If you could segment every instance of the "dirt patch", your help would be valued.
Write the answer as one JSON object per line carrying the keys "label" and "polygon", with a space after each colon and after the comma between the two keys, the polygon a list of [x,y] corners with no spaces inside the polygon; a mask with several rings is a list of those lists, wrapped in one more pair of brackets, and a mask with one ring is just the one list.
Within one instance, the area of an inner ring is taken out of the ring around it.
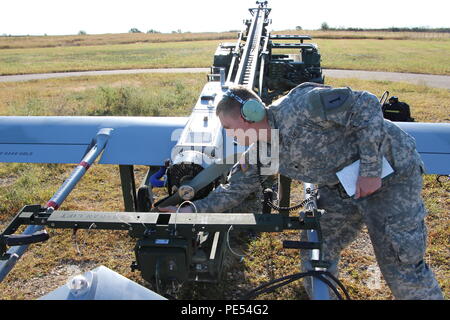
{"label": "dirt patch", "polygon": [[[127,87],[140,87],[142,86],[142,82],[135,80],[119,80],[121,81],[117,81],[107,85],[114,88]],[[72,87],[68,88],[68,91],[75,92],[82,92],[84,91],[98,88],[98,85],[86,85],[82,86]]]}
{"label": "dirt patch", "polygon": [[116,88],[125,87],[140,87],[142,86],[142,82],[135,80],[123,80],[114,82],[109,86]]}
{"label": "dirt patch", "polygon": [[96,86],[93,85],[89,86],[81,86],[68,88],[68,91],[75,92],[82,92],[90,89],[94,89],[98,87]]}
{"label": "dirt patch", "polygon": [[17,178],[16,176],[8,176],[6,177],[0,177],[0,187],[7,187],[13,185]]}

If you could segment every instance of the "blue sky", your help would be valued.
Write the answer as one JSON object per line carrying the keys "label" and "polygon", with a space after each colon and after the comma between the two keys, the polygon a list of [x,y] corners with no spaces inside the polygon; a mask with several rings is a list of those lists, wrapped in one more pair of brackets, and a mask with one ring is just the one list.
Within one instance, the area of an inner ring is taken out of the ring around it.
{"label": "blue sky", "polygon": [[[0,0],[0,34],[25,35],[54,35],[77,34],[81,29],[89,34],[114,33],[125,33],[134,27],[144,32],[153,29],[163,32],[178,30],[196,32],[238,30],[242,30],[242,20],[249,17],[248,8],[255,6],[255,0],[194,0],[190,1],[174,0],[76,0]],[[272,9],[271,17],[273,21],[272,30],[292,29],[299,25],[306,29],[318,29],[324,21],[331,27],[365,27],[369,28],[426,26],[431,27],[450,27],[450,0],[444,0],[379,0],[375,1],[353,0],[269,0],[269,5]]]}

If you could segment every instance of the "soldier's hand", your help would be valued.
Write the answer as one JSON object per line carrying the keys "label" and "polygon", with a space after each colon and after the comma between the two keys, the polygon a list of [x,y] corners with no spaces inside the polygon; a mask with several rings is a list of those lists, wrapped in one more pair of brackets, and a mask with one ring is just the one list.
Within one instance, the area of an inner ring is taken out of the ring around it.
{"label": "soldier's hand", "polygon": [[354,199],[358,199],[369,195],[373,193],[378,190],[381,186],[381,178],[379,177],[365,177],[359,176],[356,185],[356,192],[354,198]]}

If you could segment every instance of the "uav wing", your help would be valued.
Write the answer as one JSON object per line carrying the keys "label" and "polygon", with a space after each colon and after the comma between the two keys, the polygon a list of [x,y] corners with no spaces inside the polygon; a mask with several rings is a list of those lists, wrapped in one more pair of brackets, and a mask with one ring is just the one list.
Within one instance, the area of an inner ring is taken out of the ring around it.
{"label": "uav wing", "polygon": [[450,175],[450,123],[426,123],[404,122],[395,122],[400,128],[415,138],[417,150],[420,154],[422,159],[425,164],[427,174],[431,174]]}
{"label": "uav wing", "polygon": [[188,118],[182,117],[32,117],[2,116],[0,120],[0,162],[43,163],[78,163],[94,142],[97,132],[104,127],[113,129],[106,148],[99,162],[103,164],[138,165],[162,165],[165,159],[171,158],[171,149],[176,144],[179,134],[186,124]]}
{"label": "uav wing", "polygon": [[[45,163],[78,163],[82,157],[93,143],[93,139],[101,128],[113,128],[107,147],[98,163],[107,164],[160,165],[167,159],[171,157],[171,150],[176,143],[180,133],[188,121],[188,117],[17,117],[0,117],[0,162]],[[399,127],[414,137],[416,141],[417,148],[425,164],[428,174],[450,174],[450,123],[431,123],[395,122]]]}

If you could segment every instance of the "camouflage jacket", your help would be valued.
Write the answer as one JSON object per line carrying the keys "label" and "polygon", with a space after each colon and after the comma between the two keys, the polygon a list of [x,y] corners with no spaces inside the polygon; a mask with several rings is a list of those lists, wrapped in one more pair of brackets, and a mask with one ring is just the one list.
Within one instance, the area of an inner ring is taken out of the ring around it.
{"label": "camouflage jacket", "polygon": [[[278,129],[279,142],[278,173],[296,180],[322,185],[334,185],[338,183],[336,172],[355,161],[360,160],[360,176],[369,177],[380,177],[382,158],[384,155],[397,174],[401,174],[415,164],[422,164],[420,157],[416,150],[414,139],[390,121],[384,119],[379,101],[375,95],[365,91],[354,91],[349,88],[334,88],[314,83],[303,83],[290,91],[287,95],[270,106],[267,111],[268,121],[271,128]],[[248,154],[255,151],[253,146],[246,151],[243,160],[244,166],[240,165],[235,166],[228,183],[217,188],[206,198],[195,202],[199,212],[222,212],[244,200],[246,196],[260,188],[260,179],[256,164],[248,164]],[[271,154],[272,158],[276,158],[277,154]]]}

